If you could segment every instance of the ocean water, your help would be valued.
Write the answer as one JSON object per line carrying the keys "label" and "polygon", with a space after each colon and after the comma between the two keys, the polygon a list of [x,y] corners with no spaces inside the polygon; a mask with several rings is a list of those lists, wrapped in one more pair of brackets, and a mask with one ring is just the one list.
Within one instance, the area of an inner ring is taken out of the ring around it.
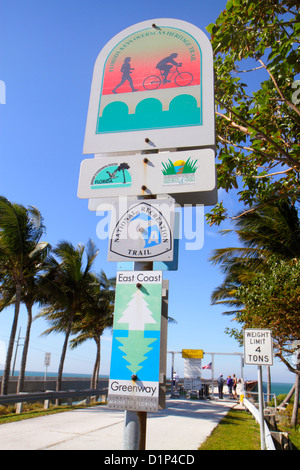
{"label": "ocean water", "polygon": [[[45,375],[45,371],[27,371],[26,373],[25,371],[25,376],[36,377],[44,377]],[[88,374],[68,373],[63,373],[63,377],[74,377],[91,378],[92,374]],[[47,378],[52,377],[57,377],[57,372],[48,372],[47,370]],[[19,373],[19,371],[15,371],[14,373],[14,377],[18,377]],[[106,378],[109,376],[105,375],[101,375],[98,377],[102,378]],[[3,370],[0,370],[0,376],[4,375],[3,374]]]}
{"label": "ocean water", "polygon": [[[290,383],[272,382],[271,385],[271,393],[277,396],[281,394],[287,394],[290,390],[294,384]],[[39,377],[44,377],[46,371],[27,371],[24,376]],[[67,373],[63,373],[63,377],[74,377],[91,378],[91,374]],[[47,372],[47,376],[48,378],[57,376],[57,372]],[[267,383],[263,381],[263,389],[266,394],[267,388]],[[100,375],[99,378],[108,378],[108,375]],[[20,371],[15,371],[14,376],[18,376]],[[3,370],[0,370],[0,376],[4,375],[3,374]]]}
{"label": "ocean water", "polygon": [[[285,383],[275,382],[271,382],[271,393],[276,395],[277,396],[281,394],[288,394],[288,393],[291,389],[293,385],[292,383]],[[267,391],[267,383],[265,382],[263,382],[263,390],[266,391]]]}

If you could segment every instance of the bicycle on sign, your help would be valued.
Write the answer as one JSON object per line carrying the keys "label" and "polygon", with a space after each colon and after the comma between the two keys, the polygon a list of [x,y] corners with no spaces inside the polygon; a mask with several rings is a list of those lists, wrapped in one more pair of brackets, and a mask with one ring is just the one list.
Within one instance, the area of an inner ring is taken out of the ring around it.
{"label": "bicycle on sign", "polygon": [[[190,72],[182,71],[184,72],[178,70],[178,67],[175,67],[170,70],[168,80],[169,82],[173,79],[176,86],[183,87],[191,85],[193,80],[193,76]],[[145,78],[143,82],[143,87],[147,90],[154,90],[158,88],[165,83],[163,74],[161,71],[159,75],[151,75]]]}

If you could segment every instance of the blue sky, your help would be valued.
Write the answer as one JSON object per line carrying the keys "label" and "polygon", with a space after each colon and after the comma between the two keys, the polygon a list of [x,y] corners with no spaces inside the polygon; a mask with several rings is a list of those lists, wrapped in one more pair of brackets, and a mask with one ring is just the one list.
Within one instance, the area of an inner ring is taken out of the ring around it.
{"label": "blue sky", "polygon": [[[171,1],[155,0],[148,2],[129,1],[65,0],[2,0],[0,10],[0,79],[6,84],[6,104],[0,104],[0,194],[15,202],[38,207],[43,216],[47,230],[44,239],[53,245],[64,239],[75,244],[93,239],[100,251],[96,265],[97,270],[103,269],[108,276],[116,275],[116,263],[107,263],[107,240],[98,240],[96,230],[100,218],[88,209],[88,202],[77,198],[77,188],[80,164],[84,157],[82,151],[92,75],[94,63],[102,47],[117,33],[138,22],[156,18],[173,18],[191,22],[204,31],[206,26],[215,20],[226,4],[225,0],[206,1],[202,0]],[[201,250],[187,250],[184,238],[180,243],[178,271],[164,273],[164,277],[170,281],[169,314],[178,321],[168,327],[168,351],[179,351],[183,348],[202,349],[206,352],[242,352],[235,341],[224,333],[225,327],[232,327],[232,317],[222,315],[222,308],[210,305],[210,292],[223,281],[219,270],[207,262],[212,249],[233,245],[237,241],[217,235],[218,228],[211,228],[202,220],[204,244]],[[63,337],[59,335],[44,337],[39,336],[47,327],[41,319],[33,323],[27,370],[44,370],[44,352],[52,352],[50,372],[57,371]],[[67,354],[64,372],[91,373],[94,362],[95,347],[92,341]],[[233,356],[217,356],[215,362],[215,374],[240,374],[240,359]],[[6,343],[10,333],[13,311],[8,309],[0,314],[0,341]],[[111,334],[108,330],[103,337],[101,374],[109,374]],[[275,362],[272,371],[273,381],[293,382],[293,377],[282,364]],[[230,216],[238,210],[235,195],[221,192],[219,197],[229,209]],[[20,318],[21,336],[25,336],[26,312],[22,307]],[[178,353],[175,357],[175,369],[183,376],[183,361]],[[256,378],[256,366],[245,367],[245,378]],[[211,356],[206,353],[203,364],[210,362]],[[227,221],[221,228],[232,228]],[[204,371],[203,376],[210,377],[210,371]],[[168,371],[171,371],[169,354]]]}

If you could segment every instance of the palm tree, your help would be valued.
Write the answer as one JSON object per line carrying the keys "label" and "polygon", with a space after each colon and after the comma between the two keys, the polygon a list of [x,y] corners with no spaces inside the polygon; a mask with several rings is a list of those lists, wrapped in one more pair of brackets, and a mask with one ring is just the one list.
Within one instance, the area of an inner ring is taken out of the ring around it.
{"label": "palm tree", "polygon": [[5,366],[2,381],[2,394],[7,394],[10,369],[14,343],[18,321],[22,292],[30,276],[34,275],[39,268],[40,258],[40,252],[38,245],[40,239],[45,229],[40,212],[34,207],[30,206],[28,209],[19,204],[12,203],[2,196],[0,196],[0,270],[1,274],[0,278],[2,294],[1,299],[1,309],[7,305],[7,293],[10,292],[11,300],[13,296],[15,305],[13,322],[8,346]]}
{"label": "palm tree", "polygon": [[27,279],[24,287],[22,290],[22,301],[25,304],[27,312],[27,324],[22,355],[18,380],[17,389],[17,394],[23,391],[27,358],[29,345],[31,328],[33,319],[32,314],[32,310],[34,303],[38,301],[39,294],[38,279],[38,273],[43,267],[43,263],[51,248],[49,244],[44,242],[37,244],[36,255],[35,271],[33,270],[31,275]]}
{"label": "palm tree", "polygon": [[[215,265],[219,265],[225,276],[224,282],[212,292],[212,304],[226,304],[232,307],[242,307],[242,303],[235,297],[237,286],[254,278],[255,274],[266,269],[266,261],[274,255],[287,260],[300,258],[300,222],[297,209],[290,201],[277,202],[279,201],[263,205],[256,203],[251,211],[237,215],[235,232],[242,246],[238,247],[231,247],[214,250],[209,260]],[[231,230],[222,230],[221,234],[225,235],[234,232]],[[237,312],[223,312],[229,314]]]}
{"label": "palm tree", "polygon": [[[214,254],[211,258],[214,264],[222,264],[225,269],[227,263],[232,264],[231,259],[237,257],[251,259],[257,261],[256,265],[260,265],[262,260],[269,256],[275,254],[285,259],[299,258],[300,254],[300,222],[296,206],[289,201],[278,201],[271,203],[262,205],[257,202],[252,211],[240,213],[235,219],[237,228],[235,232],[243,246],[238,248],[227,248],[214,250]],[[222,230],[222,234],[232,233],[232,230]]]}
{"label": "palm tree", "polygon": [[72,331],[77,336],[71,340],[70,347],[73,349],[87,340],[92,339],[96,342],[96,358],[90,387],[96,390],[97,386],[100,367],[101,351],[101,336],[105,328],[110,327],[113,325],[114,291],[115,278],[108,279],[104,272],[101,271],[100,275],[95,275],[94,277],[95,281],[93,286],[91,283],[91,296],[84,309],[84,315],[75,322]]}
{"label": "palm tree", "polygon": [[126,182],[125,171],[123,170],[128,169],[130,168],[128,164],[124,162],[125,163],[122,163],[118,166],[117,171],[121,171],[122,169],[123,175],[123,183],[125,183]]}
{"label": "palm tree", "polygon": [[[39,285],[41,292],[41,301],[45,306],[37,317],[45,317],[53,326],[43,333],[46,335],[54,331],[64,333],[65,337],[59,366],[56,389],[57,391],[61,390],[62,376],[67,347],[73,324],[77,316],[83,315],[84,310],[84,306],[91,297],[89,293],[90,289],[90,285],[95,281],[91,271],[98,252],[93,242],[90,240],[86,246],[78,244],[76,248],[69,242],[63,240],[52,250],[58,259],[51,255],[47,258],[46,263],[45,274],[41,279]],[[84,255],[87,257],[84,265]]]}

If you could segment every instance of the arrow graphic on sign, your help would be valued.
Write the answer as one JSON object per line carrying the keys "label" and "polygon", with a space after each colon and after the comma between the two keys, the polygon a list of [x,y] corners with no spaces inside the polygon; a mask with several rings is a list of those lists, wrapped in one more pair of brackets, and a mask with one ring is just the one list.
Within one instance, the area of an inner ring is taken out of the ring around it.
{"label": "arrow graphic on sign", "polygon": [[126,366],[133,374],[137,374],[137,373],[143,366],[139,365],[148,358],[145,355],[153,349],[149,345],[156,341],[156,338],[144,338],[144,332],[140,331],[129,331],[128,337],[121,337],[115,338],[123,345],[119,347],[125,354],[123,358],[130,364]]}

